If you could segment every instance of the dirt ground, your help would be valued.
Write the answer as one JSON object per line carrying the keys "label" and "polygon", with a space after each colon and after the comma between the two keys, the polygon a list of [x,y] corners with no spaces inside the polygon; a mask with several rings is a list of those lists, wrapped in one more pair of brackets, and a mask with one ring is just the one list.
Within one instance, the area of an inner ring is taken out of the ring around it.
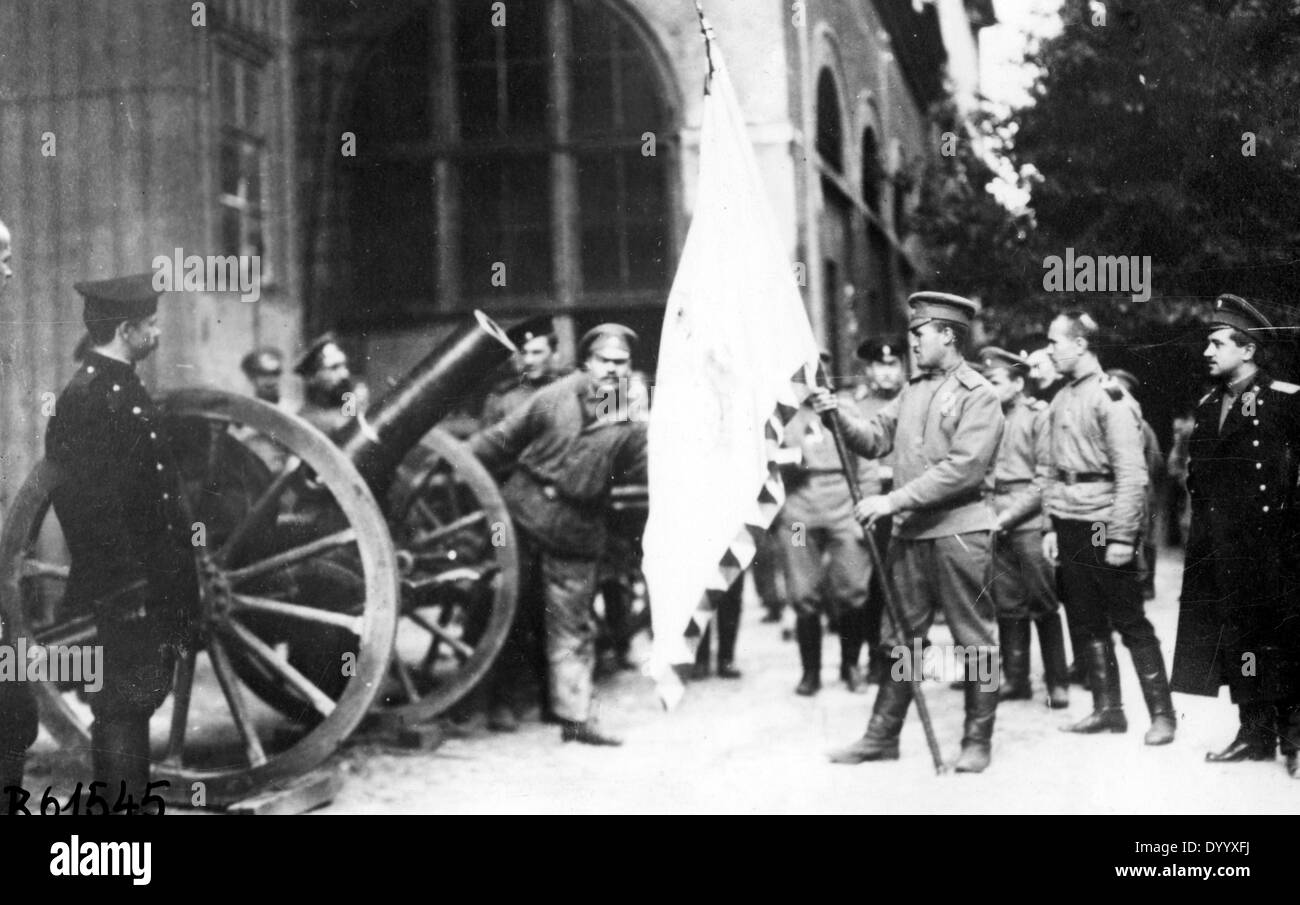
{"label": "dirt ground", "polygon": [[[1180,721],[1177,740],[1166,748],[1146,748],[1141,737],[1149,722],[1127,652],[1119,653],[1129,733],[1086,737],[1060,733],[1057,727],[1081,718],[1090,710],[1090,695],[1074,687],[1069,711],[1049,711],[1042,702],[1041,665],[1034,653],[1035,701],[1004,704],[999,708],[991,767],[983,775],[935,775],[914,707],[903,730],[901,761],[844,767],[827,762],[826,751],[854,740],[863,730],[876,689],[850,693],[838,680],[838,648],[836,636],[826,637],[822,692],[811,699],[792,694],[799,677],[798,651],[777,625],[760,623],[761,610],[750,596],[746,601],[737,655],[743,679],[692,682],[679,708],[663,712],[651,680],[635,672],[624,672],[600,685],[598,718],[627,742],[619,749],[562,744],[557,727],[528,721],[515,735],[480,731],[448,739],[433,751],[403,751],[359,733],[331,762],[344,779],[341,793],[318,814],[603,813],[937,813],[1251,814],[1300,812],[1300,783],[1287,777],[1282,762],[1206,765],[1204,752],[1224,746],[1236,731],[1235,711],[1224,694],[1217,700],[1175,694]],[[1181,561],[1176,552],[1162,558],[1157,575],[1158,598],[1147,605],[1168,659],[1173,651]],[[959,750],[962,719],[961,693],[942,682],[927,682],[926,691],[945,759],[952,760]],[[44,736],[29,766],[29,786],[71,786],[76,767]],[[947,630],[938,626],[931,640],[948,642]],[[648,652],[640,637],[633,655]]]}
{"label": "dirt ground", "polygon": [[[1216,765],[1203,762],[1204,751],[1226,745],[1235,731],[1235,710],[1224,695],[1218,700],[1175,695],[1181,725],[1174,745],[1150,749],[1141,742],[1148,720],[1129,657],[1119,654],[1129,733],[1084,737],[1058,732],[1058,726],[1082,718],[1090,709],[1090,695],[1075,687],[1069,711],[1049,711],[1041,701],[1041,663],[1033,664],[1038,701],[1007,703],[999,708],[992,765],[984,775],[935,775],[914,708],[903,731],[900,762],[843,766],[828,763],[824,753],[861,735],[875,691],[852,694],[838,680],[838,646],[833,635],[826,638],[822,692],[809,700],[792,694],[799,675],[797,651],[776,625],[759,623],[762,610],[747,598],[738,652],[743,679],[692,682],[678,710],[663,712],[649,679],[627,671],[601,687],[600,719],[627,741],[619,750],[561,743],[557,727],[529,722],[513,736],[485,732],[449,740],[433,752],[408,754],[359,744],[341,758],[348,779],[339,798],[319,813],[1001,813],[1295,813],[1300,811],[1300,782],[1289,779],[1281,762]],[[1147,605],[1168,658],[1173,648],[1181,561],[1176,552],[1160,561],[1157,598]],[[958,752],[962,718],[961,693],[941,683],[926,683],[927,694],[945,757],[950,761]],[[941,626],[933,640],[949,640]]]}

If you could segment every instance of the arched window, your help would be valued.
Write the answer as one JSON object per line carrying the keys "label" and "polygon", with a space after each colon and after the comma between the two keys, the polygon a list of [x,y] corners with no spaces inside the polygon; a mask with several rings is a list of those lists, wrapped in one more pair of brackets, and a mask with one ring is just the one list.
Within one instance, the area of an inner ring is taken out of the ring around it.
{"label": "arched window", "polygon": [[363,71],[348,122],[357,124],[358,156],[344,160],[355,299],[337,313],[337,320],[359,324],[379,314],[391,319],[424,318],[473,306],[515,310],[554,310],[558,301],[589,308],[661,301],[669,279],[669,179],[671,119],[655,67],[639,34],[603,0],[435,0],[431,9],[414,14],[377,46]]}
{"label": "arched window", "polygon": [[837,172],[843,173],[843,131],[839,99],[834,79],[829,69],[823,69],[819,76],[817,86],[816,113],[817,123],[816,150],[826,164]]}
{"label": "arched window", "polygon": [[863,131],[861,148],[862,170],[862,193],[863,201],[869,210],[878,216],[880,213],[880,201],[882,185],[885,175],[880,161],[878,144],[872,129],[868,128]]}

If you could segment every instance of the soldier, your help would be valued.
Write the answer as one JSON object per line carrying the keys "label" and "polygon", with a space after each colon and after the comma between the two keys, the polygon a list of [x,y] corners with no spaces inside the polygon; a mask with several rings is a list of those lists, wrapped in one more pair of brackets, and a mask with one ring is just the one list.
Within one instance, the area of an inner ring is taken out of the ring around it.
{"label": "soldier", "polygon": [[[888,632],[908,648],[923,643],[937,611],[943,610],[954,639],[971,655],[965,689],[965,729],[956,771],[980,772],[988,766],[998,697],[997,683],[975,681],[975,666],[997,668],[997,626],[993,602],[987,591],[991,576],[994,515],[984,496],[1005,422],[993,387],[964,360],[964,349],[977,308],[975,302],[950,294],[923,292],[909,298],[912,314],[909,324],[914,360],[920,370],[896,398],[868,422],[849,412],[842,418],[845,443],[860,455],[875,458],[895,452],[893,492],[863,499],[854,512],[861,522],[896,514],[887,568],[903,595],[899,601],[905,624]],[[912,697],[910,671],[922,665],[907,663],[904,655],[881,685],[864,737],[830,756],[833,762],[850,764],[899,758],[898,737]],[[816,412],[839,409],[837,398],[822,388],[813,393]]]}
{"label": "soldier", "polygon": [[1279,736],[1290,776],[1300,778],[1296,749],[1300,742],[1300,607],[1295,570],[1296,488],[1300,442],[1300,386],[1272,379],[1263,369],[1264,341],[1272,327],[1264,316],[1238,296],[1222,295],[1216,300],[1204,356],[1217,386],[1199,401],[1189,445],[1188,486],[1192,506],[1173,670],[1173,688],[1181,692],[1216,697],[1225,683],[1239,710],[1239,731],[1224,750],[1205,755],[1210,763],[1274,759]]}
{"label": "soldier", "polygon": [[149,719],[170,692],[175,655],[188,645],[191,622],[197,610],[198,590],[189,523],[180,510],[178,475],[160,413],[136,373],[135,366],[158,347],[157,303],[151,272],[134,276],[75,285],[85,300],[84,319],[94,345],[57,402],[46,436],[46,458],[62,467],[67,479],[52,492],[53,508],[61,524],[72,561],[63,606],[93,613],[104,660],[105,685],[91,699],[94,778],[109,783],[109,792],[144,796],[149,779]]}
{"label": "soldier", "polygon": [[1026,359],[1029,366],[1029,377],[1034,396],[1050,404],[1056,394],[1066,381],[1057,371],[1052,361],[1049,347],[1041,346],[1028,354]]}
{"label": "soldier", "polygon": [[1155,541],[1157,486],[1165,477],[1165,460],[1154,430],[1142,414],[1142,408],[1136,397],[1136,393],[1141,384],[1131,372],[1113,367],[1105,372],[1125,390],[1134,408],[1141,425],[1144,458],[1148,472],[1148,482],[1145,495],[1146,509],[1140,540],[1138,566],[1143,587],[1144,599],[1155,599],[1155,572],[1157,561],[1157,549]]}
{"label": "soldier", "polygon": [[994,593],[997,606],[1004,680],[1000,695],[1002,700],[1028,700],[1033,698],[1030,676],[1030,620],[1037,626],[1048,694],[1047,703],[1053,710],[1068,707],[1068,681],[1065,647],[1056,594],[1054,568],[1042,557],[1041,530],[1042,491],[1049,453],[1048,403],[1025,396],[1024,388],[1030,365],[1024,358],[996,347],[985,347],[977,354],[984,374],[998,394],[1005,419],[1005,430],[996,460],[993,502],[998,521],[994,552]]}
{"label": "soldier", "polygon": [[[868,338],[856,349],[856,357],[864,363],[864,382],[854,394],[865,417],[872,418],[899,394],[904,383],[905,363],[900,353],[906,352],[904,343],[896,337]],[[881,649],[881,628],[884,600],[881,584],[883,576],[872,573],[866,605],[861,611],[863,622],[861,630],[868,649],[867,684],[880,684],[887,663]],[[864,497],[882,493],[887,494],[893,490],[893,453],[878,460],[858,459],[859,486]],[[877,518],[871,529],[881,557],[887,555],[892,529],[892,516]]]}
{"label": "soldier", "polygon": [[283,359],[279,350],[269,347],[263,347],[248,353],[241,361],[241,369],[253,388],[255,397],[274,405],[278,405],[281,398],[280,383],[283,371]]}
{"label": "soldier", "polygon": [[355,381],[351,373],[349,359],[333,333],[329,332],[313,340],[295,365],[294,372],[305,380],[305,401],[297,414],[329,436],[337,435],[364,410],[365,392]]}
{"label": "soldier", "polygon": [[1150,746],[1173,742],[1176,723],[1165,666],[1155,631],[1143,612],[1142,590],[1134,556],[1141,531],[1147,477],[1139,415],[1122,388],[1103,374],[1094,349],[1099,328],[1094,319],[1082,311],[1069,311],[1053,319],[1049,333],[1053,362],[1067,381],[1054,398],[1050,411],[1051,445],[1043,507],[1050,518],[1043,539],[1044,556],[1059,565],[1067,616],[1082,645],[1095,711],[1080,722],[1062,729],[1077,733],[1126,732],[1117,664],[1111,634],[1118,630],[1131,654],[1152,722],[1144,740]]}
{"label": "soldier", "polygon": [[[618,481],[644,483],[646,470],[646,423],[618,417],[626,408],[615,398],[629,377],[636,333],[621,324],[602,324],[585,334],[578,347],[585,368],[539,390],[525,405],[470,439],[471,450],[490,468],[512,461],[516,467],[502,490],[518,530],[521,549],[521,617],[543,620],[551,704],[562,725],[562,740],[597,745],[616,745],[622,742],[597,728],[592,718],[595,626],[592,610],[599,558],[605,550],[609,488]],[[501,657],[518,665],[520,651],[507,651]]]}
{"label": "soldier", "polygon": [[489,394],[485,402],[482,417],[482,425],[486,428],[495,424],[524,403],[541,388],[551,383],[560,376],[557,353],[557,342],[552,319],[548,316],[531,319],[507,332],[519,350],[517,363],[519,370],[517,381],[506,389]]}
{"label": "soldier", "polygon": [[[808,403],[799,409],[786,425],[783,443],[795,460],[782,466],[787,496],[777,517],[775,534],[782,553],[787,591],[796,615],[796,635],[803,675],[794,692],[807,697],[816,694],[821,688],[822,619],[823,595],[830,615],[838,618],[840,643],[840,677],[852,691],[863,682],[858,663],[864,639],[862,614],[867,597],[872,566],[862,541],[864,529],[854,520],[851,500],[833,438]],[[849,391],[840,391],[836,399],[848,409],[856,407]],[[830,355],[822,351],[823,366],[829,363]]]}
{"label": "soldier", "polygon": [[[37,739],[39,722],[36,702],[27,683],[0,681],[0,796],[6,787],[21,787],[27,750]],[[4,223],[0,221],[0,301],[3,301],[6,289],[13,274],[10,265],[12,257],[10,232]],[[0,644],[11,645],[13,641],[5,625],[0,625]]]}

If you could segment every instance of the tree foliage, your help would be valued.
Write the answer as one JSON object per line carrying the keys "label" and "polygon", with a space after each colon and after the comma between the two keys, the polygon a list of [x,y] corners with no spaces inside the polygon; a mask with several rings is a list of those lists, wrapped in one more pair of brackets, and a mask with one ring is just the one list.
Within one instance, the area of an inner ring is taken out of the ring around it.
{"label": "tree foliage", "polygon": [[[1081,303],[1131,334],[1156,324],[1188,324],[1202,315],[1216,294],[1230,291],[1256,301],[1280,323],[1300,324],[1300,194],[1300,1],[1292,0],[1067,0],[1062,5],[1063,30],[1030,54],[1039,73],[1030,104],[1003,122],[974,124],[986,150],[1004,155],[1031,183],[1030,213],[1008,213],[985,191],[994,174],[968,141],[956,157],[939,157],[930,164],[914,223],[931,256],[929,282],[980,296],[1010,336],[1047,311]],[[1153,301],[1137,304],[1124,295],[1046,293],[1043,289],[1044,257],[1063,254],[1068,246],[1078,254],[1151,256]]]}

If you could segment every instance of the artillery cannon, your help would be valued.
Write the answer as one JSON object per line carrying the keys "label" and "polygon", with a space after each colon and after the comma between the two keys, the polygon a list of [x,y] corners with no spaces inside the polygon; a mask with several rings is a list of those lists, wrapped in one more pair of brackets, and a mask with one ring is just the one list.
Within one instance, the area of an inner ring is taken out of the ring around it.
{"label": "artillery cannon", "polygon": [[[300,419],[253,398],[210,389],[173,390],[160,398],[180,467],[184,510],[195,531],[201,617],[197,646],[177,664],[175,690],[151,723],[154,775],[182,793],[202,781],[209,803],[227,802],[307,772],[326,760],[371,711],[412,723],[434,717],[461,699],[486,673],[505,640],[515,609],[519,567],[511,522],[493,479],[457,439],[435,427],[459,400],[474,392],[515,347],[499,326],[478,311],[334,441]],[[57,466],[45,460],[36,466],[14,501],[0,541],[0,609],[8,638],[26,637],[29,645],[94,644],[94,616],[63,606],[66,553],[49,499],[63,478]],[[43,724],[62,746],[83,749],[89,744],[90,709],[75,689],[52,681],[37,684]],[[285,731],[284,716],[298,729]]]}

